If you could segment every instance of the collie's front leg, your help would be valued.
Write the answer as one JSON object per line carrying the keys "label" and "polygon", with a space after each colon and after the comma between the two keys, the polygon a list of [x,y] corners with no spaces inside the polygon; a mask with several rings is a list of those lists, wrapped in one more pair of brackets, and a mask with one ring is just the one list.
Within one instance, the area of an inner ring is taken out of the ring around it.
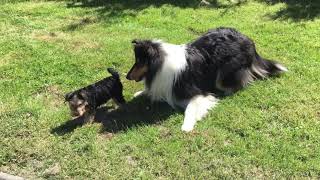
{"label": "collie's front leg", "polygon": [[207,115],[208,111],[216,105],[218,101],[218,99],[211,95],[203,96],[205,95],[198,95],[194,97],[188,102],[186,107],[184,121],[182,127],[181,126],[182,131],[188,132],[192,131],[197,121],[202,119],[203,118]]}
{"label": "collie's front leg", "polygon": [[135,95],[132,95],[136,98],[137,97],[142,96],[147,94],[146,90],[142,91],[139,91],[133,94]]}

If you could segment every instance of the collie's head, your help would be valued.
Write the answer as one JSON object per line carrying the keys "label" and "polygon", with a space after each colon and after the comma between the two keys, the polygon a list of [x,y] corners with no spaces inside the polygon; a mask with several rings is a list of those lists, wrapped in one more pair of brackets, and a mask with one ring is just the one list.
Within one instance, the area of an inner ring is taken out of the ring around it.
{"label": "collie's head", "polygon": [[160,49],[161,43],[160,41],[144,40],[133,40],[132,43],[134,47],[135,58],[135,62],[134,64],[128,73],[126,78],[129,80],[134,80],[137,82],[141,81],[142,79],[146,78],[155,72],[159,66],[158,66],[161,62],[161,54]]}

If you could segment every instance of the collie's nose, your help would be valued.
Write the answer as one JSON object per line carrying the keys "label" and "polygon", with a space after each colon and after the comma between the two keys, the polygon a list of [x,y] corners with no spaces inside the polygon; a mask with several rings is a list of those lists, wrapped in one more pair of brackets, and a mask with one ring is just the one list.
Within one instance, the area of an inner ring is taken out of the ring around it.
{"label": "collie's nose", "polygon": [[131,80],[133,79],[130,78],[130,74],[128,73],[126,77],[126,79]]}

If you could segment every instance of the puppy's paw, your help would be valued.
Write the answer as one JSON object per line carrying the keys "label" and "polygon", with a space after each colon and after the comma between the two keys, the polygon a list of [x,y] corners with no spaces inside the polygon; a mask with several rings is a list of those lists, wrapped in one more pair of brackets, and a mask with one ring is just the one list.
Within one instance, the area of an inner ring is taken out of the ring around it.
{"label": "puppy's paw", "polygon": [[181,128],[182,131],[185,132],[191,132],[193,130],[194,126],[189,124],[183,124]]}
{"label": "puppy's paw", "polygon": [[145,94],[145,91],[139,91],[135,93],[134,92],[134,97],[137,97],[142,95]]}
{"label": "puppy's paw", "polygon": [[95,120],[95,115],[93,114],[87,114],[89,115],[85,115],[84,118],[84,123],[88,124],[92,124]]}

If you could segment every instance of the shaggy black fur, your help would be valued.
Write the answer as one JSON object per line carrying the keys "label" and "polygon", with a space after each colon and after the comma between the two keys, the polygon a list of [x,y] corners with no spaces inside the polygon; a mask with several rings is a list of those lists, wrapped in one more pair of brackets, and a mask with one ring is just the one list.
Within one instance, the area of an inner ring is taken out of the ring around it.
{"label": "shaggy black fur", "polygon": [[70,109],[72,115],[76,117],[84,115],[87,121],[91,121],[93,120],[96,108],[105,103],[112,98],[119,106],[124,104],[125,100],[123,96],[123,87],[118,74],[113,68],[107,68],[108,72],[113,75],[86,87],[80,89],[73,92],[68,93],[65,95],[65,99],[69,104]]}
{"label": "shaggy black fur", "polygon": [[[188,65],[185,70],[180,73],[173,86],[173,92],[176,99],[179,100],[189,99],[197,95],[211,93],[217,96],[222,96],[229,95],[241,89],[256,79],[264,78],[270,76],[277,75],[286,70],[286,68],[276,62],[262,58],[257,52],[253,41],[233,28],[227,28],[222,27],[210,30],[206,33],[191,43],[186,44],[186,59]],[[161,42],[146,40],[134,40],[136,61],[140,66],[147,65],[148,69],[144,76],[146,85],[149,89],[156,74],[160,69],[162,64],[165,59],[166,54],[161,47]]]}
{"label": "shaggy black fur", "polygon": [[225,28],[221,27],[210,31],[191,43],[187,44],[187,52],[186,56],[188,64],[188,68],[183,72],[174,86],[174,92],[177,98],[182,99],[190,98],[199,94],[213,93],[221,96],[231,94],[241,89],[251,82],[255,79],[279,74],[283,70],[279,68],[281,65],[275,62],[261,58],[256,51],[254,42],[246,36],[232,28]]}

